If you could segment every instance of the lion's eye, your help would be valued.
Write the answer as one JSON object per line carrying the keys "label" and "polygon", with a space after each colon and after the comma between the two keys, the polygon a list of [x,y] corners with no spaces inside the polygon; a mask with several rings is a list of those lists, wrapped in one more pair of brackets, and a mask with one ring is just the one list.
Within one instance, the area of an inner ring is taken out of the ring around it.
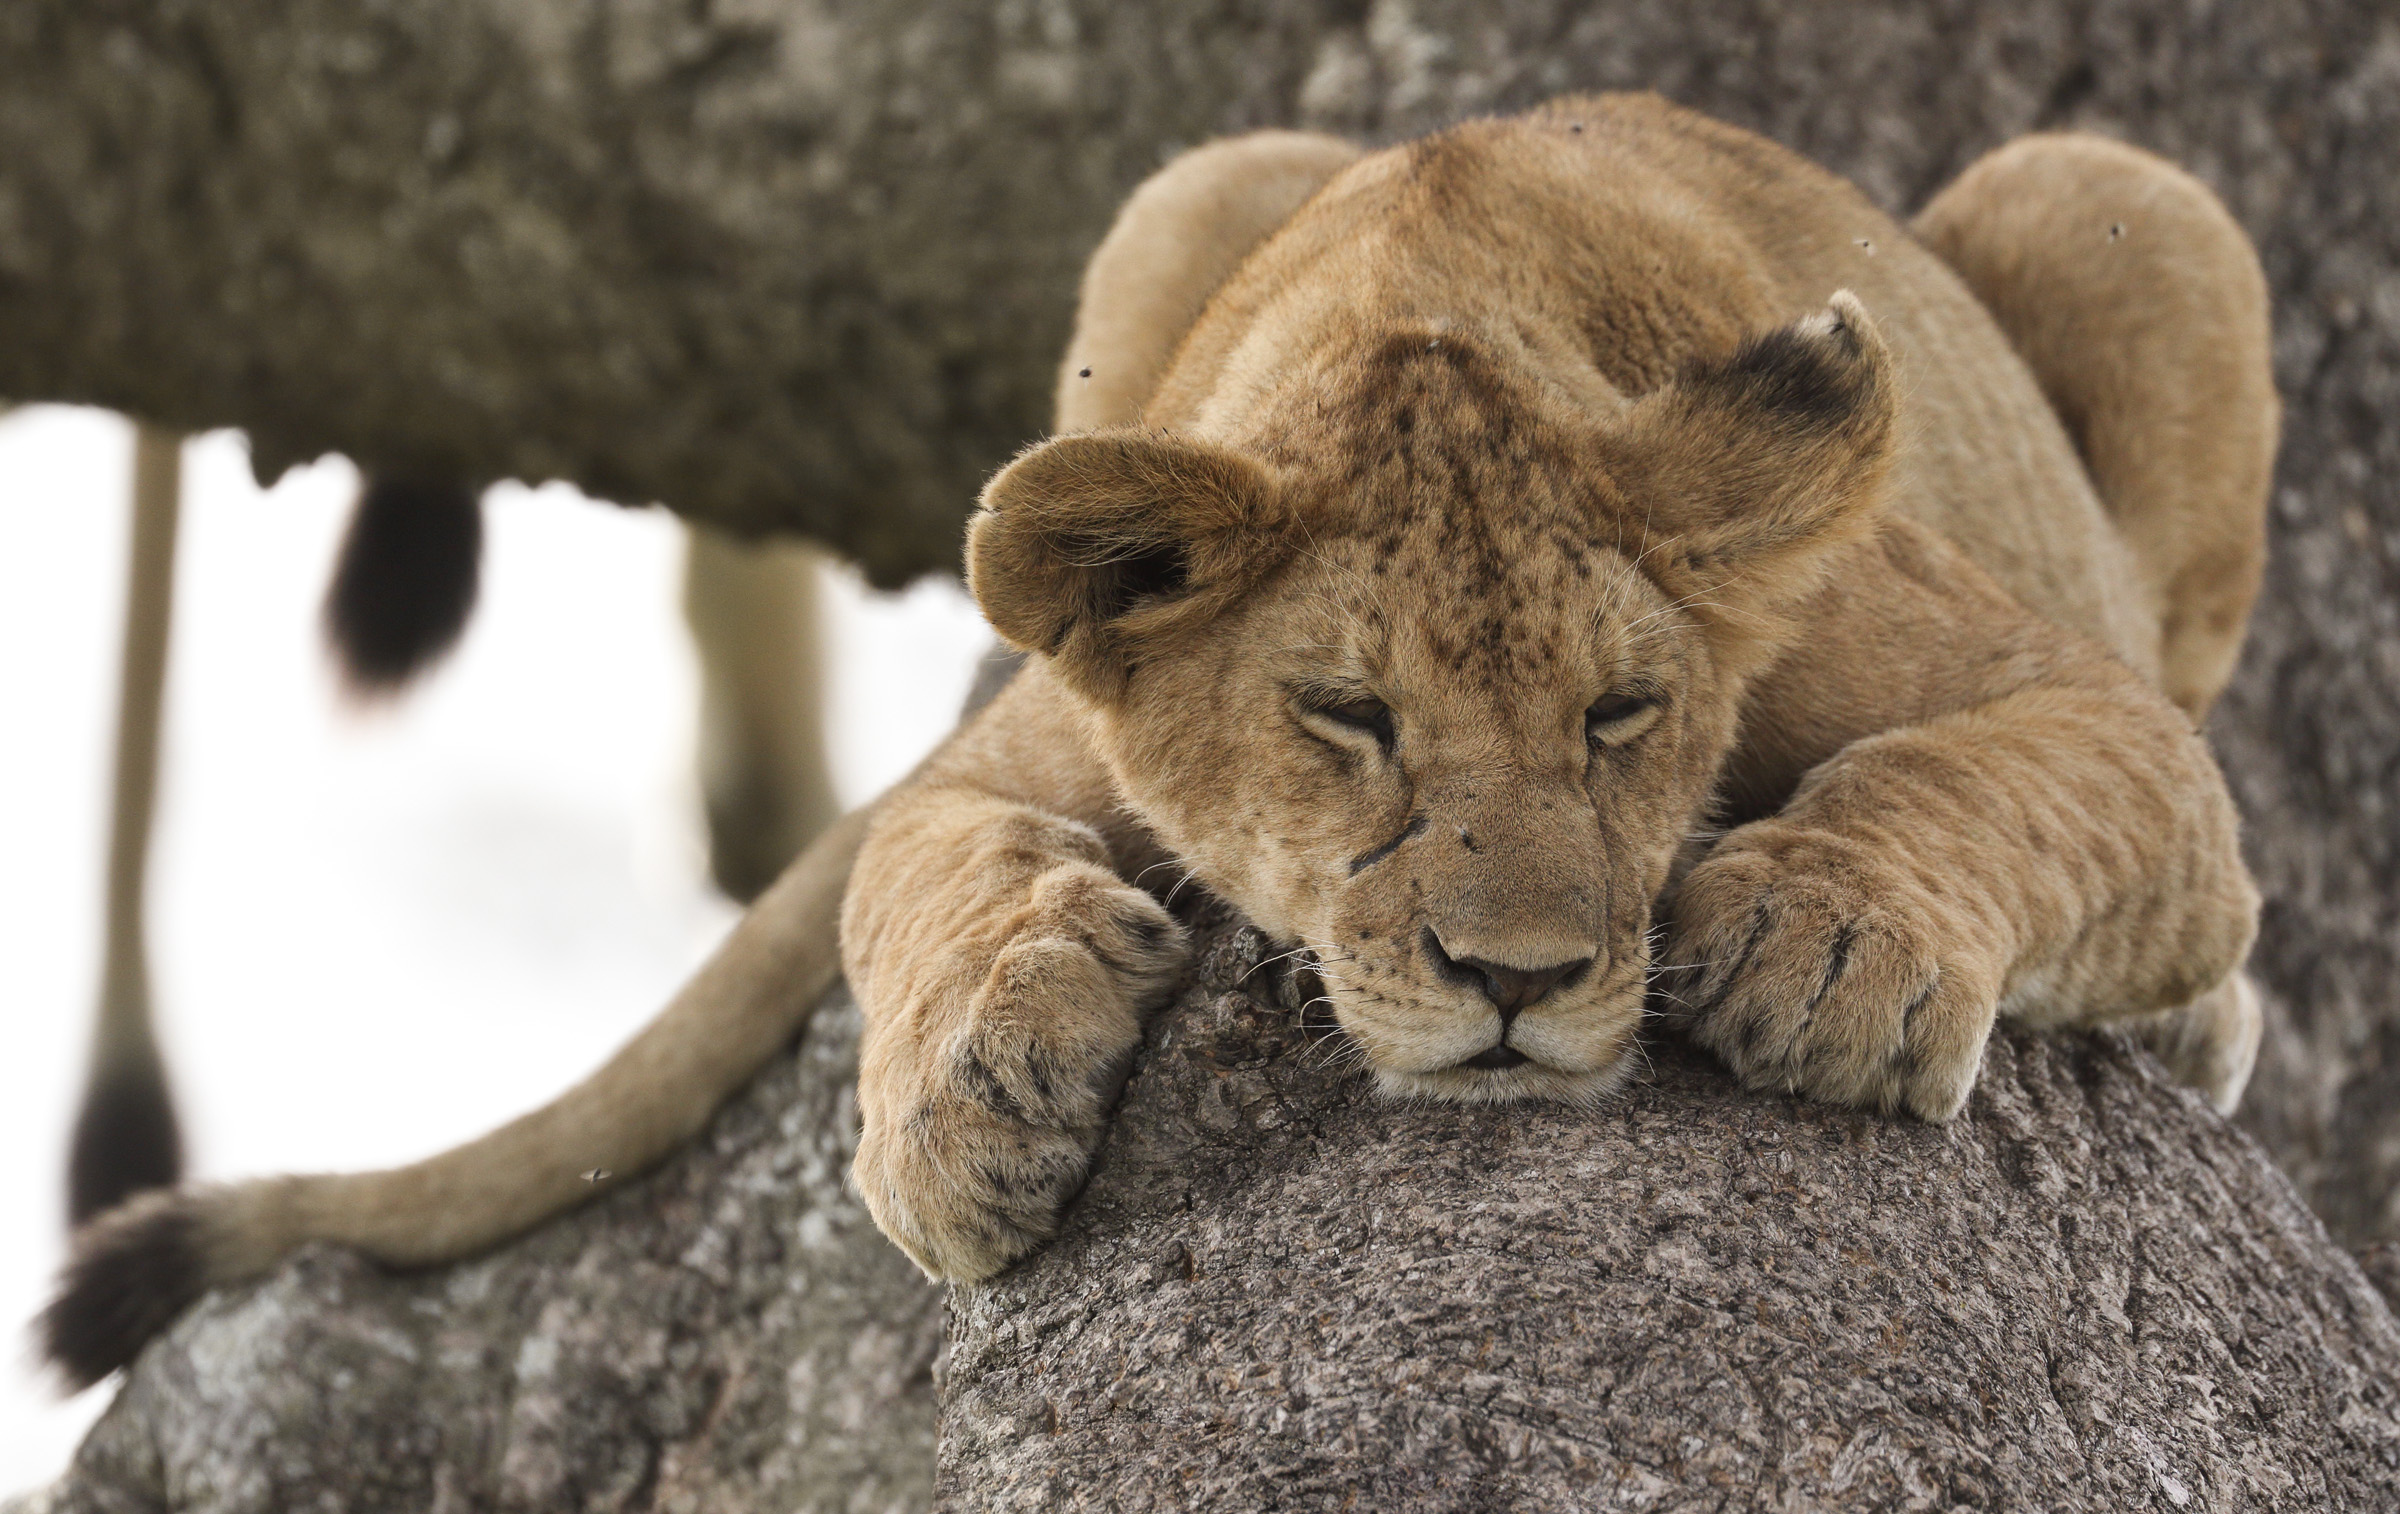
{"label": "lion's eye", "polygon": [[1604,696],[1588,707],[1585,713],[1585,729],[1588,741],[1605,745],[1627,740],[1646,728],[1658,708],[1658,701],[1651,695],[1635,692],[1618,692]]}
{"label": "lion's eye", "polygon": [[1302,698],[1298,703],[1303,716],[1311,723],[1343,733],[1354,733],[1372,738],[1387,755],[1395,748],[1397,735],[1396,716],[1388,705],[1372,696],[1362,694],[1339,697]]}

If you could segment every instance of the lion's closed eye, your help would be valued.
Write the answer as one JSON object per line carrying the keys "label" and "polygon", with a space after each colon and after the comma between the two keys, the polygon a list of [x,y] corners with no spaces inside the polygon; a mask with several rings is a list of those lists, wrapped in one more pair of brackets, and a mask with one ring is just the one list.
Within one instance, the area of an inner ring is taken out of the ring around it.
{"label": "lion's closed eye", "polygon": [[1636,689],[1613,691],[1592,703],[1584,713],[1585,738],[1596,747],[1613,747],[1629,742],[1650,728],[1661,714],[1662,700],[1650,691]]}
{"label": "lion's closed eye", "polygon": [[1290,704],[1296,719],[1312,735],[1346,750],[1355,750],[1369,743],[1384,757],[1390,757],[1397,747],[1398,719],[1391,707],[1376,696],[1354,689],[1306,689],[1294,690]]}

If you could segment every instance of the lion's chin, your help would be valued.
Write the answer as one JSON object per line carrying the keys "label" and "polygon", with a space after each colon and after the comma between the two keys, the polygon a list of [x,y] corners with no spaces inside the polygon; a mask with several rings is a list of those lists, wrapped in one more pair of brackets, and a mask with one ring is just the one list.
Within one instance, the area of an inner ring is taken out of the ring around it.
{"label": "lion's chin", "polygon": [[1538,1100],[1588,1107],[1600,1104],[1619,1092],[1630,1077],[1631,1058],[1622,1050],[1606,1068],[1571,1072],[1532,1060],[1514,1067],[1490,1069],[1455,1067],[1429,1071],[1376,1069],[1378,1088],[1385,1097],[1395,1099],[1419,1098],[1451,1103],[1498,1104]]}

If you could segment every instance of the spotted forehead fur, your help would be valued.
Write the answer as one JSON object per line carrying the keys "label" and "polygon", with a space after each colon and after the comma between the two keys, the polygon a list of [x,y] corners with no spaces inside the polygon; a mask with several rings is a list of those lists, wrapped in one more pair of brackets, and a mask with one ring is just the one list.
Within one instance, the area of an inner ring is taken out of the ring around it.
{"label": "spotted forehead fur", "polygon": [[1508,566],[1504,586],[1492,597],[1468,589],[1452,552],[1456,535],[1436,512],[1427,511],[1388,551],[1384,538],[1360,536],[1321,541],[1306,549],[1303,569],[1320,566],[1309,599],[1316,613],[1305,639],[1351,675],[1368,678],[1397,662],[1440,669],[1439,686],[1474,704],[1513,709],[1529,687],[1573,688],[1591,682],[1586,697],[1597,695],[1626,674],[1682,660],[1677,633],[1687,628],[1672,603],[1642,576],[1632,557],[1600,541],[1559,535],[1534,537]]}
{"label": "spotted forehead fur", "polygon": [[1269,449],[1285,467],[1324,475],[1311,521],[1319,537],[1356,543],[1343,555],[1382,591],[1358,596],[1346,614],[1372,613],[1378,640],[1389,632],[1380,603],[1402,605],[1434,659],[1464,676],[1502,682],[1543,675],[1572,653],[1573,620],[1537,609],[1591,601],[1602,588],[1611,608],[1623,607],[1625,560],[1616,549],[1625,537],[1625,498],[1598,463],[1586,428],[1556,415],[1472,337],[1428,327],[1384,336],[1365,350],[1327,363],[1321,401],[1302,410],[1313,422],[1305,439],[1287,434]]}

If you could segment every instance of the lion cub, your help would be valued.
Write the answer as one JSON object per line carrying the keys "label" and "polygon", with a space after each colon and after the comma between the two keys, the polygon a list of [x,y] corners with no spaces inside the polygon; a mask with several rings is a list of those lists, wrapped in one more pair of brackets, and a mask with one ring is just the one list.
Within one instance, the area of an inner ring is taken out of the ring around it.
{"label": "lion cub", "polygon": [[1149,1009],[1177,979],[1184,935],[1152,890],[1188,875],[1309,956],[1334,1014],[1389,1092],[1468,1101],[1601,1098],[1622,1083],[1647,1000],[1757,1086],[1943,1120],[1961,1109],[1996,1015],[2066,1025],[2193,1007],[2158,1028],[2184,1073],[2230,1106],[2255,1050],[2257,1009],[2236,977],[2257,912],[2225,786],[2192,724],[2225,679],[2258,577],[2261,511],[2276,429],[2261,281],[2250,246],[2205,189],[2143,153],[2087,137],[2032,138],[1987,158],[1904,231],[1843,182],[1766,142],[1647,97],[1601,97],[1464,126],[1372,156],[1326,138],[1266,133],[1194,152],[1138,190],[1091,266],[1060,390],[1060,431],[991,481],[969,536],[970,582],[994,626],[1032,662],[992,708],[880,808],[843,907],[844,965],[867,1016],[856,1178],[881,1226],[934,1277],[978,1279],[1039,1244],[1078,1185]]}
{"label": "lion cub", "polygon": [[2238,974],[2257,912],[2225,786],[2193,727],[2228,675],[2259,576],[2263,498],[2276,432],[2262,280],[2247,241],[2204,187],[2144,153],[2087,136],[2032,137],[1987,156],[1903,230],[1838,179],[1757,138],[1645,97],[1600,97],[1477,123],[1371,156],[1328,138],[1272,132],[1198,149],[1137,189],[1088,269],[1053,439],[993,479],[969,538],[970,578],[993,625],[1032,658],[1010,688],[872,813],[839,823],[773,887],[662,1016],[582,1086],[474,1143],[392,1172],[288,1177],[145,1196],[86,1228],[44,1337],[79,1381],[116,1368],[205,1289],[259,1274],[310,1239],[417,1266],[473,1255],[591,1196],[585,1172],[637,1173],[673,1149],[795,1032],[841,960],[866,1014],[857,1181],[883,1228],[935,1277],[981,1278],[1042,1241],[1079,1183],[1144,1020],[1181,971],[1184,933],[1150,890],[1190,876],[1310,956],[1333,1012],[1388,1091],[1454,1100],[1599,1099],[1622,1082],[1648,1002],[1758,1086],[1945,1120],[1967,1099],[1995,1016],[2061,1025],[2140,1016],[2175,1070],[2230,1108],[2256,1051],[2258,1009]]}

